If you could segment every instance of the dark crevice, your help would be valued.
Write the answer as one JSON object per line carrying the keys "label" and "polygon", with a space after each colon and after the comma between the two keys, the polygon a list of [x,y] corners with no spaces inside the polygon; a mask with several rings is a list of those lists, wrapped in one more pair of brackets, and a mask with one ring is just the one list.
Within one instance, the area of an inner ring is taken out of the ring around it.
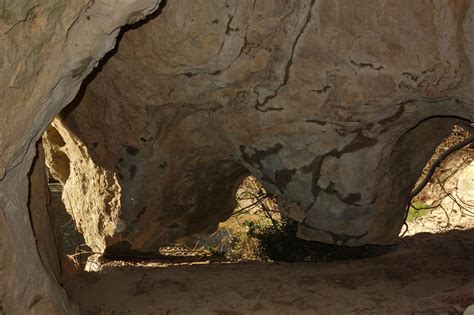
{"label": "dark crevice", "polygon": [[[276,143],[274,146],[264,150],[257,150],[256,148],[254,154],[248,154],[246,151],[246,146],[241,144],[240,149],[242,158],[244,161],[260,170],[264,169],[262,162],[265,159],[271,156],[275,155],[283,149],[283,145],[280,143]],[[260,179],[278,187],[278,184],[270,177],[266,175],[262,171],[262,175]]]}
{"label": "dark crevice", "polygon": [[135,220],[131,222],[131,225],[133,225],[137,223],[141,217],[146,211],[147,207],[144,207],[136,216]]}
{"label": "dark crevice", "polygon": [[233,32],[233,30],[230,25],[231,25],[232,21],[234,17],[234,15],[229,15],[229,17],[228,15],[229,19],[226,26],[226,30],[225,34],[228,35],[232,30]]}
{"label": "dark crevice", "polygon": [[248,163],[254,166],[258,165],[258,166],[262,167],[261,161],[268,157],[276,154],[283,149],[283,145],[280,143],[276,143],[273,147],[263,150],[257,150],[252,154],[250,154],[246,153],[246,146],[241,144],[240,148],[242,159]]}
{"label": "dark crevice", "polygon": [[308,92],[315,92],[319,94],[321,94],[327,92],[331,87],[330,85],[326,85],[324,86],[320,89],[317,89],[311,90]]}
{"label": "dark crevice", "polygon": [[38,161],[39,158],[38,145],[36,147],[36,154],[34,160],[33,158],[32,166],[27,176],[28,180],[28,194],[27,205],[30,224],[35,242],[35,246],[40,260],[42,265],[45,266],[39,247],[38,242],[37,232],[35,229],[33,217],[31,210],[32,190],[32,184],[31,180],[34,170],[35,166]]}
{"label": "dark crevice", "polygon": [[279,91],[282,87],[286,85],[290,77],[290,70],[292,65],[296,47],[302,35],[306,29],[312,17],[312,13],[313,7],[315,3],[315,0],[312,0],[304,23],[302,27],[296,37],[291,49],[290,57],[285,67],[285,72],[282,83],[276,89],[273,94],[269,95],[264,98],[263,102],[257,101],[256,106],[255,104],[255,109],[262,112],[266,112],[272,110],[283,110],[283,108],[279,108],[271,107],[264,109],[262,109],[267,103],[278,96]]}
{"label": "dark crevice", "polygon": [[[228,69],[240,58],[243,53],[247,54],[249,53],[251,49],[253,44],[250,44],[247,39],[247,32],[250,25],[247,25],[244,36],[243,41],[244,39],[244,43],[242,45],[238,54],[224,69],[220,70],[219,69],[211,73],[213,75],[217,75]],[[220,49],[222,49],[224,42],[223,42]],[[248,50],[244,52],[247,48],[249,48]]]}
{"label": "dark crevice", "polygon": [[415,82],[418,80],[418,76],[412,73],[408,72],[403,72],[402,75],[404,75],[408,77],[410,79]]}
{"label": "dark crevice", "polygon": [[351,64],[352,64],[360,68],[367,68],[367,67],[373,70],[377,70],[376,71],[384,69],[384,67],[382,66],[376,66],[370,63],[365,63],[363,62],[359,63],[354,61],[350,59],[349,59]]}
{"label": "dark crevice", "polygon": [[307,119],[306,122],[310,123],[314,123],[319,125],[324,126],[328,123],[325,121],[314,119]]}

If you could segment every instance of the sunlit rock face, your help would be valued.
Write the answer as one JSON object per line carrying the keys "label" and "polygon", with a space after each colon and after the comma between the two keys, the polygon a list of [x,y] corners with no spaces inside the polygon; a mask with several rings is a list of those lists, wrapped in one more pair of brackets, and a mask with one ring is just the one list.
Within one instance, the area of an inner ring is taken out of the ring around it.
{"label": "sunlit rock face", "polygon": [[[106,239],[113,237],[117,228],[118,216],[118,209],[120,209],[120,188],[117,177],[113,174],[94,164],[85,147],[74,137],[62,128],[59,121],[55,121],[47,130],[43,138],[43,142],[48,149],[46,153],[46,164],[52,172],[52,176],[58,179],[63,185],[63,199],[66,205],[75,221],[79,231],[83,234],[86,241],[95,250],[102,250],[105,246]],[[81,227],[97,227],[97,229],[85,228]]]}
{"label": "sunlit rock face", "polygon": [[[384,244],[395,241],[403,221],[409,194],[427,160],[458,118],[473,120],[474,107],[471,65],[473,58],[473,5],[462,1],[211,1],[176,0],[167,2],[160,14],[143,25],[124,33],[117,50],[85,87],[83,93],[54,124],[59,133],[76,138],[76,143],[67,141],[63,150],[71,161],[71,172],[65,184],[72,187],[65,199],[70,212],[74,212],[81,229],[90,235],[88,242],[102,250],[152,250],[167,242],[199,232],[211,231],[232,213],[234,189],[248,172],[255,175],[269,191],[278,196],[283,211],[300,223],[299,236],[306,239],[355,246],[369,243]],[[113,227],[105,237],[100,219],[86,224],[83,217],[101,217]],[[83,198],[98,185],[107,193],[97,198]],[[80,147],[88,161],[80,162],[72,152]]]}

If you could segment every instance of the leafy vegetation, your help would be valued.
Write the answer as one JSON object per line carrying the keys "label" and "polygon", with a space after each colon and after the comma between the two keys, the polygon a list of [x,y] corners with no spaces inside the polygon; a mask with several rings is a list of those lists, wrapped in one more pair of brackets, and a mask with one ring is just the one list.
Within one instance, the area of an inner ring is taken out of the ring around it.
{"label": "leafy vegetation", "polygon": [[410,207],[408,213],[406,221],[411,222],[418,218],[428,214],[429,210],[428,211],[429,206],[422,202],[417,201],[419,202],[414,202]]}

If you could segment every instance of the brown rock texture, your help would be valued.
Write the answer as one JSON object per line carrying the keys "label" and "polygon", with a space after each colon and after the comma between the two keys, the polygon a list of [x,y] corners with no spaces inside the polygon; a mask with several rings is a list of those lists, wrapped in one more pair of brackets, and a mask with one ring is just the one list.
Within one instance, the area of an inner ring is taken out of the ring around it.
{"label": "brown rock texture", "polygon": [[[63,183],[63,199],[68,210],[75,221],[79,231],[83,234],[86,241],[95,251],[103,251],[106,242],[120,242],[119,238],[113,239],[117,225],[121,223],[117,213],[120,208],[120,189],[117,176],[94,164],[86,147],[68,131],[62,128],[61,122],[57,118],[45,133],[43,140],[48,149],[46,163],[54,176]],[[95,229],[82,227],[96,227]]]}
{"label": "brown rock texture", "polygon": [[46,171],[44,150],[42,144],[38,143],[37,148],[37,152],[30,175],[29,194],[28,204],[30,213],[30,217],[33,231],[36,241],[37,248],[44,266],[53,279],[59,279],[61,276],[60,255],[59,236],[58,226],[55,225],[53,215],[49,212],[50,196]]}
{"label": "brown rock texture", "polygon": [[[80,99],[54,123],[65,144],[53,143],[65,155],[56,165],[71,195],[65,199],[81,205],[76,219],[94,248],[148,250],[179,237],[210,230],[229,215],[234,203],[232,194],[242,177],[250,173],[258,177],[269,191],[279,196],[290,216],[300,222],[300,237],[350,245],[393,242],[402,223],[407,197],[427,159],[457,119],[474,120],[472,65],[474,61],[474,5],[467,1],[272,1],[178,1],[169,1],[154,19],[125,33],[116,52],[85,88]],[[0,310],[10,314],[74,312],[66,294],[47,271],[47,263],[41,260],[28,209],[29,173],[36,150],[36,143],[56,115],[75,97],[83,80],[114,45],[121,26],[138,21],[158,8],[158,0],[93,0],[63,1],[5,0],[0,9]]]}
{"label": "brown rock texture", "polygon": [[[66,145],[65,152],[79,149],[89,157],[88,162],[71,162],[78,171],[65,182],[75,181],[65,199],[91,244],[102,250],[152,250],[167,242],[196,233],[210,231],[231,214],[235,188],[247,173],[255,175],[269,191],[278,196],[283,209],[292,218],[300,222],[299,236],[306,239],[356,246],[369,243],[384,244],[395,242],[403,222],[409,193],[436,146],[450,131],[457,119],[473,120],[471,59],[472,5],[461,1],[361,1],[233,1],[226,3],[181,0],[167,2],[160,15],[140,27],[125,32],[116,50],[84,87],[82,93],[54,125],[61,134],[69,132],[77,141]],[[104,194],[89,199],[93,178]],[[65,153],[69,158],[79,161],[78,156]],[[102,220],[85,221],[91,215]]]}
{"label": "brown rock texture", "polygon": [[0,313],[13,314],[70,314],[75,311],[64,291],[47,271],[48,265],[40,259],[39,246],[34,236],[28,208],[29,184],[28,176],[36,150],[36,143],[50,122],[75,96],[83,79],[89,74],[106,52],[112,49],[121,26],[136,22],[156,9],[159,1],[149,0],[134,2],[121,0],[112,2],[104,0],[87,1],[83,0],[66,2],[54,0],[37,1],[29,0],[5,0],[0,7],[0,188]]}

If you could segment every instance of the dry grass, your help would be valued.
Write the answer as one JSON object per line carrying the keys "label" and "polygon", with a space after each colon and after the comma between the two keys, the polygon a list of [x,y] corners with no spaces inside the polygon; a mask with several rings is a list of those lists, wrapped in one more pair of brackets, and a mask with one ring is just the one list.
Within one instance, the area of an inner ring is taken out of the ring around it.
{"label": "dry grass", "polygon": [[238,204],[231,218],[224,222],[220,223],[218,230],[214,233],[210,235],[204,235],[193,237],[185,241],[186,244],[196,249],[200,249],[204,248],[215,255],[221,255],[232,261],[247,260],[258,260],[257,254],[258,248],[258,244],[255,238],[249,235],[249,229],[252,224],[256,223],[262,226],[269,226],[282,220],[275,199],[267,193],[261,184],[255,177],[249,176],[244,180],[236,194],[236,199]]}

